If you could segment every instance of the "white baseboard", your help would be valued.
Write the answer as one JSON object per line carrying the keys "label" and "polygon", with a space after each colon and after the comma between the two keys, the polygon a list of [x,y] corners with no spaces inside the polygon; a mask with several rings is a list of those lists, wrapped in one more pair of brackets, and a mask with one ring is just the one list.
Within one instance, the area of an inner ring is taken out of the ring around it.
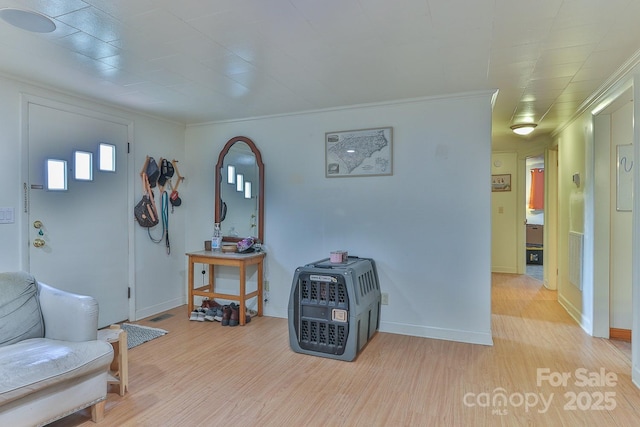
{"label": "white baseboard", "polygon": [[427,338],[475,344],[487,345],[492,346],[493,344],[492,333],[488,333],[450,329],[432,327],[391,322],[381,322],[379,331],[383,332]]}
{"label": "white baseboard", "polygon": [[632,381],[635,386],[640,389],[640,368],[634,366],[632,370]]}
{"label": "white baseboard", "polygon": [[[491,332],[486,333],[480,332],[440,328],[392,322],[386,322],[382,321],[380,325],[379,331],[389,333],[450,341],[493,346],[493,341]],[[164,304],[155,306],[137,311],[137,320],[157,314],[183,304],[185,302],[177,299]],[[268,306],[264,308],[264,316],[282,318],[288,318],[288,313],[282,310],[278,310]]]}
{"label": "white baseboard", "polygon": [[492,266],[491,271],[493,273],[502,273],[513,274],[517,274],[517,269],[516,267],[496,266]]}
{"label": "white baseboard", "polygon": [[579,309],[578,309],[568,300],[563,295],[559,293],[558,296],[558,301],[560,304],[585,332],[591,336],[593,335],[592,327],[591,323],[582,313]]}
{"label": "white baseboard", "polygon": [[[472,331],[467,331],[439,328],[417,325],[413,325],[401,323],[381,321],[379,331],[381,332],[420,337],[475,344],[488,345],[493,346],[492,334]],[[269,317],[288,318],[288,314],[286,313],[268,310],[265,307],[264,315]]]}
{"label": "white baseboard", "polygon": [[183,298],[176,298],[154,306],[142,308],[135,311],[135,319],[128,319],[131,321],[135,321],[143,319],[174,308],[185,304],[185,300],[183,296]]}

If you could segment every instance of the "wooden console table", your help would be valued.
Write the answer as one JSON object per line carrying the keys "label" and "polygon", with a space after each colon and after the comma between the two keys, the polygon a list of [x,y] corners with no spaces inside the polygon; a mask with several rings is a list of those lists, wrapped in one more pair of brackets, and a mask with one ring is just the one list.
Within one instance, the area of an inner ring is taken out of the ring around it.
{"label": "wooden console table", "polygon": [[[263,263],[266,253],[262,252],[245,254],[237,253],[228,253],[209,251],[203,251],[185,253],[187,254],[189,263],[188,270],[188,315],[194,310],[194,296],[207,297],[210,299],[218,298],[226,300],[237,301],[239,306],[239,321],[240,325],[246,324],[246,300],[255,297],[258,299],[258,316],[262,316],[263,308]],[[239,268],[239,294],[237,295],[219,293],[215,291],[215,266],[234,266]],[[196,262],[209,265],[209,283],[201,287],[195,287],[194,278],[194,270]],[[246,294],[246,267],[250,265],[257,265],[257,290]]]}

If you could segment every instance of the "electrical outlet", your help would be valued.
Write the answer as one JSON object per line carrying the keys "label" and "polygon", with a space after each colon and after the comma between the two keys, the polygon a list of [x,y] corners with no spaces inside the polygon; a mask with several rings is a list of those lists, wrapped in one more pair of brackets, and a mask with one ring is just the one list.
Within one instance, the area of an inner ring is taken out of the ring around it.
{"label": "electrical outlet", "polygon": [[269,282],[270,281],[266,280],[264,282],[264,291],[268,292],[270,290],[269,287]]}
{"label": "electrical outlet", "polygon": [[389,297],[388,293],[382,293],[381,296],[381,304],[384,305],[388,305],[389,303]]}

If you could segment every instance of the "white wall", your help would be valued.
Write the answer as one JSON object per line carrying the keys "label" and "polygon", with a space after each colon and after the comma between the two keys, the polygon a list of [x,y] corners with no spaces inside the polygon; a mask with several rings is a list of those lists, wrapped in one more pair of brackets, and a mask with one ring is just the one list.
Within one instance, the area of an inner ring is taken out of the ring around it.
{"label": "white wall", "polygon": [[631,144],[633,140],[633,104],[626,102],[624,106],[611,114],[610,180],[611,190],[610,218],[611,222],[610,263],[610,328],[632,329],[632,291],[631,287],[632,277],[632,218],[632,211],[618,211],[616,207],[617,163],[616,146]]}
{"label": "white wall", "polygon": [[[147,154],[157,157],[176,158],[182,162],[184,157],[184,126],[91,102],[0,76],[0,138],[0,148],[2,164],[0,168],[0,207],[14,207],[16,214],[16,222],[12,224],[0,224],[0,271],[28,270],[28,262],[22,254],[28,238],[22,236],[21,231],[27,216],[23,211],[23,192],[21,164],[21,93],[26,93],[131,120],[134,128],[132,146],[133,151],[128,160],[131,164],[129,182],[133,189],[133,205],[141,196],[139,171]],[[131,278],[135,301],[133,309],[133,320],[182,304],[186,301],[184,285],[185,278],[184,259],[184,225],[188,203],[177,209],[170,219],[172,252],[167,256],[164,245],[151,244],[145,229],[136,226],[134,233],[134,254],[130,254],[130,258],[135,261],[134,273]],[[189,175],[189,171],[180,169],[182,175]],[[99,255],[99,241],[95,251]],[[121,248],[125,252],[130,248]],[[127,192],[127,187],[121,190]]]}
{"label": "white wall", "polygon": [[[584,113],[561,133],[558,142],[559,151],[558,184],[558,299],[572,317],[587,331],[591,333],[593,325],[593,301],[591,297],[593,293],[593,288],[590,278],[584,272],[592,268],[592,251],[587,247],[593,238],[592,230],[585,225],[586,206],[594,203],[590,197],[594,184],[591,173],[586,174],[587,166],[586,153],[593,152],[593,131],[591,123],[592,119],[590,113]],[[584,252],[583,291],[569,281],[568,237],[570,231],[584,234],[585,244]],[[575,173],[579,173],[581,178],[580,188],[576,186],[571,179]]]}
{"label": "white wall", "polygon": [[20,96],[17,86],[0,77],[0,127],[2,131],[0,135],[0,156],[2,167],[0,167],[0,207],[10,207],[15,209],[15,224],[0,224],[0,271],[13,271],[21,269],[20,260],[20,251],[21,247],[19,238],[22,221],[22,187],[20,179],[21,150],[20,117]]}
{"label": "white wall", "polygon": [[[264,309],[267,315],[286,317],[292,277],[296,267],[326,257],[331,250],[340,249],[376,260],[383,292],[388,292],[390,304],[382,308],[382,331],[487,344],[491,343],[490,262],[491,234],[490,211],[491,93],[480,93],[296,115],[188,127],[186,134],[183,126],[91,102],[0,76],[0,147],[3,163],[0,173],[0,207],[16,207],[16,223],[0,225],[0,270],[5,271],[29,268],[20,256],[24,243],[20,231],[26,215],[22,214],[20,96],[23,92],[133,120],[134,128],[131,180],[134,203],[141,197],[138,173],[146,155],[179,159],[180,171],[186,178],[179,191],[184,203],[170,216],[172,252],[167,256],[164,245],[151,244],[144,229],[135,226],[132,281],[135,301],[134,320],[185,303],[186,263],[185,250],[201,250],[204,240],[210,236],[213,219],[213,170],[219,151],[228,139],[239,134],[252,138],[261,150],[266,167],[266,208],[265,239],[268,252],[265,272],[271,285],[270,300]],[[324,132],[385,126],[394,127],[394,171],[393,176],[325,179],[324,175]]]}
{"label": "white wall", "polygon": [[517,273],[518,263],[518,255],[517,244],[518,228],[522,222],[518,221],[517,210],[519,199],[518,195],[520,186],[518,176],[518,156],[516,152],[492,153],[491,162],[491,175],[498,175],[507,174],[511,175],[511,191],[491,192],[492,210],[492,252],[491,260],[493,272],[506,273]]}
{"label": "white wall", "polygon": [[[135,225],[135,318],[140,319],[186,303],[186,292],[184,285],[186,278],[186,270],[184,266],[185,248],[184,237],[185,223],[194,204],[194,200],[183,191],[184,182],[178,189],[183,204],[172,211],[169,203],[169,222],[170,254],[167,253],[164,241],[159,244],[152,243],[145,228]],[[185,182],[193,176],[185,160],[184,147],[184,125],[173,123],[133,114],[134,126],[134,171],[132,178],[134,182],[134,203],[139,201],[142,193],[139,173],[147,155],[152,156],[158,161],[161,157],[178,160],[178,169],[181,175],[185,177]],[[160,227],[156,226],[151,232],[155,239],[161,235]],[[157,207],[160,211],[160,198],[157,188],[155,194]],[[174,173],[174,184],[177,178]]]}
{"label": "white wall", "polygon": [[[331,250],[344,249],[354,255],[373,258],[377,265],[382,291],[389,293],[389,305],[382,308],[381,329],[390,332],[487,344],[491,344],[491,220],[490,215],[491,93],[477,93],[465,95],[350,108],[345,109],[187,127],[186,156],[192,176],[187,185],[196,205],[189,210],[190,219],[186,227],[186,250],[199,250],[210,234],[213,220],[214,168],[220,150],[227,140],[239,134],[251,138],[261,151],[265,167],[265,212],[266,276],[270,283],[270,298],[264,309],[267,315],[286,317],[292,278],[297,267],[328,256]],[[349,178],[324,178],[324,132],[393,126],[393,176]]]}
{"label": "white wall", "polygon": [[[632,298],[632,259],[631,240],[634,232],[630,212],[616,212],[616,144],[630,144],[633,140],[633,105],[628,103],[628,93],[615,102],[621,91],[629,85],[628,80],[621,80],[620,88],[614,88],[600,101],[602,105],[612,103],[607,109],[594,116],[588,111],[580,115],[558,135],[559,161],[559,185],[558,202],[559,206],[558,251],[558,297],[560,302],[585,331],[596,336],[609,337],[609,327],[631,328],[631,304],[623,300]],[[568,231],[584,232],[584,249],[582,279],[582,291],[568,281]],[[572,181],[572,175],[579,172],[581,180],[579,188]],[[618,308],[615,315],[612,310],[614,306]]]}

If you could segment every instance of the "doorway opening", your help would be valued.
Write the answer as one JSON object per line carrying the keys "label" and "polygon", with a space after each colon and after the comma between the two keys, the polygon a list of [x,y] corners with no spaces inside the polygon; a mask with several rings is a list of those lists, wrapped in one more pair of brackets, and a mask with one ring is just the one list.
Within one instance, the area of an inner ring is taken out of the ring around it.
{"label": "doorway opening", "polygon": [[540,155],[526,158],[526,189],[525,196],[526,228],[526,237],[525,241],[526,247],[526,274],[542,282],[544,281],[543,264],[544,266],[544,246],[543,242],[544,230],[544,202],[545,198],[544,191],[544,174],[545,170],[544,166],[544,155]]}

